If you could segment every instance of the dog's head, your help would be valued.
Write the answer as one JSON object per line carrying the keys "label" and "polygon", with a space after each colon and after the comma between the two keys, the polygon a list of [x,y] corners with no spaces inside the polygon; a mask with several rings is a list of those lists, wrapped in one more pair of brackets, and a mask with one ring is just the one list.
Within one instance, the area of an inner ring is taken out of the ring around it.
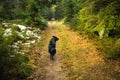
{"label": "dog's head", "polygon": [[55,40],[56,41],[57,41],[59,40],[60,39],[55,36],[52,36]]}

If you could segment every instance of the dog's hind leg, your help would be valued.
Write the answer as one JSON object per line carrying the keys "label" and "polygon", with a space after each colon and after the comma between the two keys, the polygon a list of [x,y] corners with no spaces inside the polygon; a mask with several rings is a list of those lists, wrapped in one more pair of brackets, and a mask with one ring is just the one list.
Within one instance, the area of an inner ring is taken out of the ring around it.
{"label": "dog's hind leg", "polygon": [[53,55],[50,55],[50,59],[53,60],[54,60]]}

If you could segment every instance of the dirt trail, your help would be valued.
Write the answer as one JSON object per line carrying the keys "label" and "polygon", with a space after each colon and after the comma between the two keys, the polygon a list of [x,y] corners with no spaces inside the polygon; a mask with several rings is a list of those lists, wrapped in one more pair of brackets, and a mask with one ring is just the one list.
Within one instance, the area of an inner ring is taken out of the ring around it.
{"label": "dirt trail", "polygon": [[[54,58],[56,59],[54,60],[48,60],[48,64],[47,62],[48,65],[44,68],[47,70],[46,76],[46,80],[65,80],[65,75],[62,70],[61,56],[59,52],[57,50],[57,52]],[[58,36],[57,33],[56,28],[58,27],[56,22],[52,21],[54,22],[49,22],[49,30],[51,30],[51,31],[50,35],[52,36],[55,35],[53,36]],[[51,38],[51,37],[50,36],[50,38]],[[50,39],[49,38],[49,40],[50,40]],[[48,56],[48,58],[49,58],[49,57]]]}
{"label": "dirt trail", "polygon": [[[48,46],[49,42],[53,35],[57,36],[56,26],[57,27],[56,25],[55,27],[56,23],[57,22],[52,21],[47,23],[49,24],[47,30],[46,28],[45,32],[42,33],[42,40],[38,42],[35,44],[35,48],[33,48],[33,52],[37,53],[38,52],[40,55],[37,55],[36,62],[35,70],[36,70],[32,76],[30,78],[33,80],[65,80],[65,74],[63,70],[62,69],[61,56],[59,52],[57,50],[57,52],[54,58],[56,59],[54,60],[50,60],[50,56],[48,52]],[[42,46],[39,45],[42,44]],[[36,52],[34,51],[38,51]]]}
{"label": "dirt trail", "polygon": [[50,61],[47,66],[48,67],[45,67],[46,71],[47,69],[46,80],[64,80],[63,76],[64,78],[64,76],[62,72],[62,70],[61,65],[63,64],[61,64],[59,55],[55,56],[58,58],[53,61]]}
{"label": "dirt trail", "polygon": [[[112,62],[113,63],[107,63],[103,60],[103,56],[99,55],[100,53],[92,43],[86,38],[81,35],[78,34],[78,33],[71,30],[60,22],[52,21],[48,23],[49,25],[48,29],[43,33],[44,35],[43,34],[44,39],[41,42],[37,43],[36,42],[36,47],[39,43],[43,43],[42,50],[39,45],[36,50],[37,50],[39,54],[40,51],[40,56],[36,56],[39,58],[37,58],[36,67],[37,67],[36,72],[32,75],[33,79],[31,80],[118,80],[120,79],[117,75],[118,79],[116,79],[116,75],[115,71],[119,70],[119,66]],[[57,53],[55,56],[55,60],[53,61],[50,60],[48,52],[48,44],[50,39],[52,35],[56,35],[59,39],[59,40],[57,43]]]}

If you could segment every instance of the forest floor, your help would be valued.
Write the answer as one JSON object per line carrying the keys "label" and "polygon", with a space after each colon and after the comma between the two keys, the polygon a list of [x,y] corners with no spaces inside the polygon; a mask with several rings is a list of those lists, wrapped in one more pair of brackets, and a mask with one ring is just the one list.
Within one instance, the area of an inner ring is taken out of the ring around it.
{"label": "forest floor", "polygon": [[[35,72],[27,79],[31,80],[120,80],[120,67],[119,62],[113,61],[106,61],[103,59],[104,57],[96,48],[92,41],[76,32],[70,29],[66,26],[61,23],[63,22],[52,21],[48,23],[48,28],[43,32],[41,37],[41,41],[36,42],[33,49],[32,48],[32,53],[36,54],[35,57],[35,64],[34,69],[35,67]],[[48,49],[48,45],[50,40],[53,35],[57,36],[59,39],[57,43],[57,52],[55,56],[55,60],[51,61],[49,56]]]}

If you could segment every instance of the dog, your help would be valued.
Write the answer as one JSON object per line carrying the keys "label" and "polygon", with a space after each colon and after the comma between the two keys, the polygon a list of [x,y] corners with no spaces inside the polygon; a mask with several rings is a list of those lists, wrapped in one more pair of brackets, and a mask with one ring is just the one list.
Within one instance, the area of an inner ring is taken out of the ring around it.
{"label": "dog", "polygon": [[55,59],[53,58],[56,53],[56,41],[58,41],[60,39],[55,36],[52,36],[51,40],[50,40],[48,48],[48,52],[50,53],[50,59],[53,60]]}

